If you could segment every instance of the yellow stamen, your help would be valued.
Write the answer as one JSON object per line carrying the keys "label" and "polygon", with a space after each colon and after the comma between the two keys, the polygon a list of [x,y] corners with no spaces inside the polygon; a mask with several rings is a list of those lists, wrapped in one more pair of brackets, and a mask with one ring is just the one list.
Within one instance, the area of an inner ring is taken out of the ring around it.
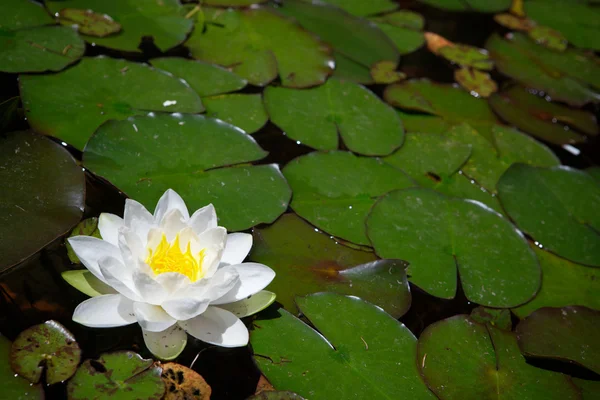
{"label": "yellow stamen", "polygon": [[205,249],[203,249],[195,256],[192,254],[190,244],[188,243],[185,253],[181,251],[179,234],[177,234],[173,242],[169,244],[165,234],[163,234],[160,242],[154,251],[148,248],[149,253],[146,262],[152,269],[156,275],[168,272],[177,272],[187,276],[192,282],[196,281],[204,276],[204,272],[202,266],[205,255]]}

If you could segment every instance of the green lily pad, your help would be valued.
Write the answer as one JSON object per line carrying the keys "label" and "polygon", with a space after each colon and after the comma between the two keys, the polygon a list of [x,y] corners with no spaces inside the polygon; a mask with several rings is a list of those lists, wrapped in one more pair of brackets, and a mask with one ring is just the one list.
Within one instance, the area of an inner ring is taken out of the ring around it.
{"label": "green lily pad", "polygon": [[512,325],[511,314],[508,309],[496,309],[484,307],[479,306],[472,310],[470,316],[471,319],[479,323],[484,324],[488,323],[500,329],[506,330],[508,331],[512,330]]}
{"label": "green lily pad", "polygon": [[[393,42],[376,26],[365,19],[351,15],[340,9],[317,0],[309,2],[298,0],[286,0],[277,10],[286,16],[295,19],[302,27],[315,34],[332,47],[337,52],[358,63],[370,69],[375,64],[382,61],[390,61],[397,63],[399,55]],[[371,2],[364,2],[364,4],[371,4]]]}
{"label": "green lily pad", "polygon": [[59,22],[64,25],[76,25],[79,33],[97,37],[104,37],[119,32],[121,29],[121,25],[113,20],[109,15],[96,13],[88,9],[78,9],[67,8],[60,10],[58,14]]}
{"label": "green lily pad", "polygon": [[[330,4],[340,8],[351,14],[362,17],[386,12],[394,10],[398,8],[398,4],[391,0],[371,0],[367,1],[361,0],[321,0],[321,2]],[[319,1],[311,0],[302,0],[311,3],[319,3]]]}
{"label": "green lily pad", "polygon": [[375,17],[369,18],[369,20],[375,23],[379,29],[383,31],[395,45],[400,55],[409,54],[417,50],[425,44],[425,39],[422,31],[424,27],[424,20],[423,16],[415,12],[404,10]]}
{"label": "green lily pad", "polygon": [[264,391],[260,393],[250,397],[246,400],[306,400],[302,397],[292,392],[286,391]]}
{"label": "green lily pad", "polygon": [[574,263],[541,249],[536,246],[532,246],[540,263],[542,270],[542,286],[536,297],[529,302],[517,308],[511,310],[515,315],[522,319],[538,309],[545,307],[562,307],[570,305],[576,305],[588,307],[592,309],[600,310],[600,270]]}
{"label": "green lily pad", "polygon": [[88,42],[113,49],[130,52],[141,52],[139,47],[144,37],[151,37],[157,48],[164,52],[182,43],[193,28],[193,22],[183,17],[180,0],[62,0],[54,1],[46,1],[46,5],[52,13],[57,13],[64,9],[75,9],[90,10],[97,14],[107,14],[117,23],[121,25],[122,29],[119,33],[103,37],[99,37],[82,34],[82,38]]}
{"label": "green lily pad", "polygon": [[402,145],[404,134],[401,120],[394,110],[367,89],[354,83],[330,79],[323,85],[307,90],[298,90],[274,87],[266,88],[264,95],[265,106],[272,122],[278,126],[291,138],[311,147],[321,150],[334,150],[338,148],[338,132],[348,149],[357,153],[368,155],[387,155]]}
{"label": "green lily pad", "polygon": [[93,275],[89,270],[85,269],[75,270],[65,271],[61,273],[62,278],[73,287],[85,294],[91,297],[112,293],[116,293],[116,291]]}
{"label": "green lily pad", "polygon": [[269,1],[267,0],[203,0],[202,3],[206,5],[212,6],[229,7],[244,7],[262,3]]}
{"label": "green lily pad", "polygon": [[[98,229],[98,218],[92,217],[93,218],[88,218],[80,222],[70,233],[69,238],[75,236],[85,235],[86,236],[91,236],[102,239],[100,233]],[[65,240],[65,245],[67,249],[67,254],[71,262],[77,264],[81,262],[73,250],[68,240]]]}
{"label": "green lily pad", "polygon": [[489,100],[489,104],[498,115],[509,123],[538,138],[554,144],[560,145],[584,142],[586,138],[574,129],[589,135],[597,135],[600,131],[595,116],[588,112],[570,108],[549,102],[542,98],[530,93],[525,89],[519,86],[514,86],[510,88],[492,96]]}
{"label": "green lily pad", "polygon": [[388,193],[376,203],[367,219],[367,232],[377,254],[383,258],[402,258],[410,263],[408,270],[409,280],[431,295],[444,298],[454,298],[457,287],[457,269],[467,299],[483,306],[505,308],[520,305],[530,300],[540,288],[541,272],[537,261],[526,241],[510,222],[488,208],[471,201],[447,197],[430,189],[412,188]]}
{"label": "green lily pad", "polygon": [[210,400],[212,389],[206,382],[202,376],[195,371],[182,365],[170,362],[162,365],[162,378],[167,388],[165,395],[161,400],[185,400],[189,399],[202,400]]}
{"label": "green lily pad", "polygon": [[176,77],[184,79],[197,94],[202,97],[214,96],[239,90],[246,86],[247,81],[226,69],[217,65],[175,57],[154,58],[149,62],[155,67],[170,72]]}
{"label": "green lily pad", "polygon": [[287,87],[307,87],[322,84],[332,72],[334,65],[330,48],[313,35],[303,30],[294,22],[280,16],[276,11],[266,7],[260,7],[241,10],[230,9],[224,10],[203,8],[206,18],[206,31],[196,28],[186,43],[194,58],[215,63],[228,67],[235,73],[254,85],[265,86],[279,76],[283,85]]}
{"label": "green lily pad", "polygon": [[133,117],[125,121],[110,121],[101,126],[88,143],[83,154],[83,162],[86,168],[108,180],[126,194],[152,210],[159,198],[168,188],[172,188],[184,198],[189,209],[196,210],[212,202],[218,211],[219,224],[231,231],[247,229],[260,223],[270,223],[286,210],[291,195],[291,191],[276,165],[251,166],[242,164],[261,159],[267,154],[249,135],[226,123],[197,115],[162,114],[148,117]]}
{"label": "green lily pad", "polygon": [[464,88],[472,94],[476,94],[479,97],[487,98],[498,90],[498,87],[495,81],[491,78],[490,74],[471,68],[462,68],[455,71],[454,75],[457,82]]}
{"label": "green lily pad", "polygon": [[406,132],[415,133],[422,133],[443,134],[453,125],[442,118],[437,116],[406,112],[398,110],[397,111],[403,123]]}
{"label": "green lily pad", "polygon": [[598,181],[600,181],[600,166],[593,166],[591,167],[590,167],[585,170],[587,173]]}
{"label": "green lily pad", "polygon": [[1,12],[0,15],[0,30],[5,31],[10,31],[47,25],[51,25],[55,23],[54,19],[50,16],[42,5],[33,1],[27,0],[12,0],[3,2],[0,7]]}
{"label": "green lily pad", "polygon": [[34,383],[38,383],[45,370],[45,382],[50,385],[69,379],[75,373],[81,357],[81,350],[72,333],[59,323],[53,320],[49,320],[42,324],[32,326],[19,334],[11,346],[10,361],[12,369],[21,376]]}
{"label": "green lily pad", "polygon": [[481,70],[492,70],[494,65],[488,54],[485,50],[472,46],[461,44],[457,44],[453,46],[444,46],[439,49],[439,54],[451,62],[464,67],[470,67]]}
{"label": "green lily pad", "polygon": [[319,333],[283,309],[277,311],[273,317],[257,320],[250,336],[255,360],[263,373],[275,387],[281,390],[288,390],[311,399],[390,399],[394,398],[435,399],[419,376],[415,362],[416,350],[416,339],[409,329],[379,308],[359,298],[328,293],[321,293],[297,299],[297,303],[304,316],[314,324]]}
{"label": "green lily pad", "polygon": [[425,18],[420,14],[416,12],[408,10],[400,10],[395,12],[390,13],[376,16],[377,17],[371,17],[370,20],[376,22],[380,22],[398,27],[407,28],[416,31],[422,31],[425,26]]}
{"label": "green lily pad", "polygon": [[354,61],[339,53],[334,52],[335,62],[335,69],[332,77],[347,81],[368,85],[374,83],[373,79],[370,73],[370,69]]}
{"label": "green lily pad", "polygon": [[473,11],[489,13],[495,13],[503,11],[510,7],[512,0],[418,0],[422,3],[439,8],[451,11],[466,11],[473,12]]}
{"label": "green lily pad", "polygon": [[128,351],[105,353],[97,360],[87,360],[78,368],[74,377],[69,381],[67,387],[69,400],[91,399],[104,400],[112,399],[121,400],[157,400],[162,398],[165,391],[165,385],[161,378],[162,369],[150,359],[144,359],[136,353]]}
{"label": "green lily pad", "polygon": [[250,134],[257,132],[267,123],[269,118],[265,110],[261,94],[226,94],[210,97],[206,97],[202,99],[206,110],[207,117],[217,118],[235,126]]}
{"label": "green lily pad", "polygon": [[469,399],[550,399],[554,400],[579,399],[580,394],[566,375],[536,368],[527,364],[519,349],[517,341],[513,333],[475,322],[465,315],[459,315],[431,324],[420,336],[418,344],[418,364],[422,374],[429,387],[442,400]]}
{"label": "green lily pad", "polygon": [[383,61],[378,63],[374,64],[370,71],[370,75],[373,77],[374,83],[381,84],[389,84],[397,82],[406,79],[406,74],[396,71],[397,65],[395,62],[389,61]]}
{"label": "green lily pad", "polygon": [[498,122],[494,114],[485,100],[476,98],[458,87],[451,85],[433,83],[425,79],[420,80],[412,80],[388,86],[384,93],[384,97],[387,102],[398,108],[417,111],[438,116],[451,125],[460,124],[465,122],[481,132],[488,132],[492,126]]}
{"label": "green lily pad", "polygon": [[60,236],[65,234],[80,221],[84,207],[85,189],[85,175],[67,150],[48,139],[30,132],[23,131],[10,133],[0,139],[0,185],[3,189],[3,194],[0,199],[0,253],[2,257],[0,263],[0,273],[30,257]]}
{"label": "green lily pad", "polygon": [[551,28],[545,26],[537,25],[533,27],[528,31],[528,36],[537,43],[546,47],[551,50],[562,51],[566,50],[568,43],[567,39],[559,32]]}
{"label": "green lily pad", "polygon": [[525,31],[529,31],[535,24],[534,22],[526,18],[522,18],[512,14],[508,13],[502,13],[494,16],[494,20],[499,24],[507,28],[512,30]]}
{"label": "green lily pad", "polygon": [[188,85],[162,71],[150,68],[146,65],[104,57],[84,58],[75,66],[59,74],[45,75],[20,75],[20,85],[21,95],[27,118],[32,128],[38,132],[56,137],[81,150],[95,130],[104,122],[110,120],[121,120],[133,115],[145,115],[150,111],[158,111],[188,113],[196,113],[204,110],[200,98]]}
{"label": "green lily pad", "polygon": [[277,295],[272,292],[263,290],[245,299],[231,303],[218,305],[220,306],[218,307],[229,311],[234,314],[239,318],[242,318],[253,315],[265,309],[275,302]]}
{"label": "green lily pad", "polygon": [[563,52],[557,52],[538,45],[522,33],[514,33],[504,39],[495,33],[487,40],[486,47],[500,72],[513,78],[522,84],[546,92],[552,99],[566,102],[574,106],[580,106],[587,103],[600,101],[600,64],[595,57],[575,49],[568,49]]}
{"label": "green lily pad", "polygon": [[269,288],[278,294],[277,300],[289,311],[295,313],[296,309],[294,301],[296,297],[323,291],[357,296],[381,307],[395,318],[402,316],[410,307],[411,296],[405,272],[406,265],[397,260],[378,260],[373,253],[357,250],[341,245],[327,235],[319,232],[294,214],[285,214],[272,225],[263,229],[254,229],[254,243],[250,259],[270,266],[277,274]]}
{"label": "green lily pad", "polygon": [[414,182],[400,170],[377,159],[359,157],[347,152],[338,151],[326,153],[312,153],[298,158],[287,164],[283,171],[294,193],[291,205],[292,209],[302,217],[314,225],[330,234],[357,244],[366,245],[370,244],[365,231],[365,218],[378,197],[392,190],[414,186]]}
{"label": "green lily pad", "polygon": [[594,381],[574,378],[572,380],[575,385],[581,390],[582,394],[582,400],[592,400],[597,399],[600,395],[600,381]]}
{"label": "green lily pad", "polygon": [[597,335],[600,330],[600,312],[591,310],[584,307],[570,306],[562,308],[546,308],[538,309],[518,324],[516,331],[520,347],[525,355],[534,357],[558,359],[573,362],[600,374],[600,345],[597,339]]}
{"label": "green lily pad", "polygon": [[599,267],[600,259],[600,187],[594,179],[585,172],[567,167],[540,168],[521,164],[514,164],[506,172],[499,181],[497,186],[501,203],[508,214],[518,227],[543,245],[547,250],[578,263]]}
{"label": "green lily pad", "polygon": [[33,400],[38,399],[44,399],[44,393],[40,384],[33,385],[25,379],[19,376],[15,376],[14,372],[11,368],[9,356],[11,346],[11,342],[0,334],[0,379],[2,382],[2,395],[5,399],[18,400],[24,400],[29,399]]}
{"label": "green lily pad", "polygon": [[524,9],[528,17],[543,25],[548,26],[562,33],[569,41],[578,47],[600,50],[600,45],[597,39],[600,34],[600,11],[594,1],[587,0],[573,1],[566,2],[561,0],[527,0],[524,4]]}

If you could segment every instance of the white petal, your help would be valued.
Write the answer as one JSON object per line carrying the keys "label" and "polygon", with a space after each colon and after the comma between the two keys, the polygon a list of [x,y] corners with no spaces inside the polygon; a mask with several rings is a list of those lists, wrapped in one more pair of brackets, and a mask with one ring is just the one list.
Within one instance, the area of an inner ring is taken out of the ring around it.
{"label": "white petal", "polygon": [[218,267],[224,251],[227,238],[226,228],[221,227],[215,227],[217,228],[210,229],[198,236],[199,247],[205,249],[204,257],[202,267],[207,278],[211,277]]}
{"label": "white petal", "polygon": [[237,287],[240,281],[240,276],[236,269],[227,266],[217,270],[213,276],[208,280],[209,286],[205,294],[206,297],[210,298],[211,302],[219,299]]}
{"label": "white petal", "polygon": [[158,275],[154,278],[157,282],[161,284],[166,291],[168,296],[175,294],[183,290],[191,284],[190,279],[185,275],[181,274],[177,272],[168,272],[166,273],[162,273]]}
{"label": "white petal", "polygon": [[146,331],[157,332],[163,331],[172,326],[177,322],[159,306],[149,304],[141,302],[135,302],[133,306],[134,313],[140,326]]}
{"label": "white petal", "polygon": [[187,342],[187,333],[178,325],[176,324],[161,332],[153,332],[142,329],[143,333],[144,341],[147,347],[154,356],[162,360],[174,360],[185,349]]}
{"label": "white petal", "polygon": [[168,242],[172,242],[175,237],[179,232],[188,227],[185,222],[184,217],[179,209],[173,209],[166,214],[163,218],[160,226],[162,230],[166,236]]}
{"label": "white petal", "polygon": [[163,302],[161,306],[170,316],[177,320],[186,320],[197,316],[206,310],[210,303],[210,298],[180,297],[178,298],[171,298]]}
{"label": "white petal", "polygon": [[125,226],[126,226],[136,231],[146,226],[154,224],[154,217],[143,205],[136,201],[131,199],[126,199],[125,204],[123,221],[124,219]]}
{"label": "white petal", "polygon": [[87,269],[99,279],[106,283],[105,279],[100,271],[98,264],[98,260],[108,256],[121,259],[120,251],[117,247],[104,240],[89,236],[74,236],[76,237],[67,238],[77,256]]}
{"label": "white petal", "polygon": [[136,322],[136,318],[133,311],[133,302],[121,295],[117,294],[110,294],[93,297],[79,304],[75,310],[72,319],[76,322],[88,327],[99,328],[117,327],[131,324]]}
{"label": "white petal", "polygon": [[141,299],[134,286],[131,274],[120,261],[112,257],[104,257],[98,261],[101,272],[107,283],[109,285],[124,296],[134,301],[139,301]]}
{"label": "white petal", "polygon": [[159,200],[154,213],[154,221],[159,224],[160,224],[165,215],[170,211],[174,209],[178,209],[181,213],[186,221],[189,219],[189,213],[186,206],[184,201],[176,192],[171,189],[168,189]]}
{"label": "white petal", "polygon": [[[143,267],[133,272],[133,280],[136,290],[140,295],[144,302],[155,305],[159,305],[166,299],[168,294],[164,287],[151,276]],[[140,267],[145,264],[140,263]]]}
{"label": "white petal", "polygon": [[118,241],[121,254],[125,266],[131,271],[135,269],[139,262],[147,256],[145,248],[140,237],[132,230],[126,227],[122,227],[119,232]]}
{"label": "white petal", "polygon": [[258,292],[265,288],[275,277],[275,272],[270,268],[262,264],[256,263],[244,263],[242,264],[235,265],[228,267],[237,270],[240,279],[234,288],[222,297],[217,300],[212,302],[212,305],[225,304],[241,300]]}
{"label": "white petal", "polygon": [[107,241],[113,245],[118,246],[118,234],[119,230],[124,224],[123,219],[116,215],[108,213],[101,213],[98,222],[98,229],[103,240]]}
{"label": "white petal", "polygon": [[225,347],[241,347],[247,345],[249,336],[246,326],[233,314],[228,311],[215,307],[209,307],[204,313],[195,318],[185,321],[180,321],[179,325],[193,336],[205,342]]}
{"label": "white petal", "polygon": [[233,265],[242,263],[250,251],[253,243],[253,239],[251,234],[243,233],[234,233],[227,235],[226,245],[220,261],[222,265]]}
{"label": "white petal", "polygon": [[188,225],[193,229],[196,234],[200,234],[209,229],[217,227],[217,216],[213,205],[210,204],[206,206],[195,211],[189,220]]}

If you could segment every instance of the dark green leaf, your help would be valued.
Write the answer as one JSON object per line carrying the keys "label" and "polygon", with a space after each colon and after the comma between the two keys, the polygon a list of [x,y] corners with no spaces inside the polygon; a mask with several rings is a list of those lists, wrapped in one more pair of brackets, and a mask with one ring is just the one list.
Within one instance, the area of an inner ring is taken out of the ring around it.
{"label": "dark green leaf", "polygon": [[582,380],[584,379],[573,378],[572,381],[577,387],[581,389],[582,395],[582,400],[592,400],[597,399],[600,395],[600,381]]}
{"label": "dark green leaf", "polygon": [[9,356],[11,346],[11,342],[3,336],[0,335],[0,380],[2,383],[2,397],[8,400],[28,400],[44,399],[44,393],[40,384],[33,385],[25,379],[19,376],[15,376],[15,374],[11,367]]}
{"label": "dark green leaf", "polygon": [[511,331],[512,329],[511,312],[507,309],[496,309],[479,306],[472,310],[470,316],[471,319],[479,323],[484,324],[488,323],[500,329]]}
{"label": "dark green leaf", "polygon": [[436,7],[452,11],[468,11],[470,12],[475,11],[491,13],[501,12],[509,8],[512,0],[418,0],[421,2]]}
{"label": "dark green leaf", "polygon": [[[398,4],[392,0],[371,0],[367,1],[363,0],[321,0],[321,1],[338,7],[346,11],[351,14],[358,16],[367,16],[381,13],[394,10],[394,9],[398,8]],[[311,0],[302,0],[311,3],[319,3],[319,1]]]}
{"label": "dark green leaf", "polygon": [[340,53],[334,52],[335,60],[335,69],[333,75],[333,77],[352,82],[363,84],[370,84],[374,83],[370,73],[370,69],[348,58]]}
{"label": "dark green leaf", "polygon": [[7,31],[12,31],[16,30],[36,27],[44,25],[50,25],[54,24],[54,20],[46,11],[42,5],[36,2],[28,0],[12,0],[8,1],[3,1],[0,7],[0,30]]}
{"label": "dark green leaf", "polygon": [[254,133],[261,129],[267,122],[269,118],[265,110],[261,94],[226,94],[216,96],[203,98],[203,102],[206,108],[206,115],[209,117],[217,118],[235,126],[250,134]]}
{"label": "dark green leaf", "polygon": [[402,55],[412,53],[424,45],[425,39],[421,31],[424,26],[424,18],[419,14],[411,11],[404,10],[392,13],[370,18],[390,39],[396,45],[398,52]]}

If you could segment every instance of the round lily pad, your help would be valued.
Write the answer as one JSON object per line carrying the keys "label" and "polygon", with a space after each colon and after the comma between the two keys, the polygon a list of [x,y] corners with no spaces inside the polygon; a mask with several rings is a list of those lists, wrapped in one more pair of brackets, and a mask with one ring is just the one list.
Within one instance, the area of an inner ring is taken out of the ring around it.
{"label": "round lily pad", "polygon": [[445,46],[439,49],[439,54],[451,62],[466,67],[470,67],[481,70],[492,70],[494,65],[492,59],[491,61],[487,51],[472,46],[460,44],[449,46]]}
{"label": "round lily pad", "polygon": [[12,369],[18,374],[34,383],[38,383],[45,371],[45,382],[50,385],[69,379],[75,373],[81,357],[81,350],[73,335],[61,324],[53,320],[49,320],[42,324],[32,326],[19,334],[11,346],[10,361]]}
{"label": "round lily pad", "polygon": [[400,170],[377,159],[359,157],[347,152],[338,151],[326,153],[313,153],[298,158],[286,165],[283,172],[294,193],[291,206],[297,214],[314,225],[330,234],[361,245],[369,245],[370,243],[366,235],[364,221],[369,211],[378,197],[392,190],[414,186],[414,182]]}
{"label": "round lily pad", "polygon": [[424,45],[425,39],[422,30],[424,26],[424,18],[419,14],[412,11],[404,10],[399,11],[370,18],[368,19],[375,23],[379,29],[383,31],[396,46],[397,50],[402,55],[412,53]]}
{"label": "round lily pad", "polygon": [[[338,7],[346,11],[351,14],[358,16],[367,16],[391,11],[398,8],[398,4],[391,0],[372,0],[368,1],[360,0],[321,0],[324,2]],[[304,1],[310,2],[313,0],[305,0]]]}
{"label": "round lily pad", "polygon": [[354,61],[340,53],[334,51],[335,67],[332,77],[361,84],[370,84],[374,83],[373,79],[370,73],[370,69]]}
{"label": "round lily pad", "polygon": [[90,43],[118,50],[132,52],[141,52],[139,47],[144,37],[151,37],[155,46],[163,52],[182,43],[193,28],[193,22],[183,16],[182,7],[179,0],[65,0],[56,1],[46,1],[46,5],[52,13],[57,13],[64,9],[75,9],[90,10],[97,14],[106,14],[115,22],[121,25],[122,29],[119,33],[103,37],[85,35],[81,32],[84,39]]}
{"label": "round lily pad", "polygon": [[4,31],[12,31],[21,29],[54,24],[54,20],[48,13],[42,5],[33,1],[27,0],[14,0],[2,2],[0,6],[1,13],[0,14],[0,28]]}
{"label": "round lily pad", "polygon": [[160,400],[165,392],[165,385],[161,377],[162,369],[150,359],[144,359],[139,355],[129,350],[102,354],[98,360],[85,360],[77,370],[76,374],[68,383],[67,388],[69,400],[91,399],[104,400],[112,399],[125,400]]}
{"label": "round lily pad", "polygon": [[600,187],[591,176],[582,171],[567,167],[540,168],[521,164],[514,164],[503,175],[497,185],[501,203],[508,214],[518,227],[543,245],[545,249],[578,263],[600,267]]}
{"label": "round lily pad", "polygon": [[206,382],[202,376],[195,371],[182,365],[170,362],[161,365],[162,369],[162,379],[165,383],[166,389],[164,400],[179,400],[183,399],[210,400],[212,389]]}
{"label": "round lily pad", "polygon": [[301,296],[322,291],[326,291],[357,296],[381,307],[394,317],[399,318],[410,308],[411,296],[405,272],[406,265],[398,260],[378,260],[373,253],[353,249],[342,245],[327,235],[319,232],[294,214],[285,214],[269,227],[253,230],[254,244],[249,257],[253,260],[271,266],[277,275],[268,288],[277,294],[277,301],[292,313],[296,311],[294,300],[297,296]]}
{"label": "round lily pad", "polygon": [[77,31],[83,34],[98,37],[104,37],[119,32],[121,29],[121,25],[113,20],[109,15],[96,13],[88,9],[79,9],[65,8],[60,10],[58,14],[59,22],[64,25],[74,25],[77,27]]}
{"label": "round lily pad", "polygon": [[439,8],[451,11],[467,11],[471,12],[475,11],[479,12],[494,13],[503,11],[509,8],[511,5],[512,0],[419,0],[420,2]]}
{"label": "round lily pad", "polygon": [[324,85],[306,90],[300,90],[272,87],[266,88],[264,96],[265,105],[272,122],[279,126],[289,137],[311,147],[321,150],[334,150],[338,148],[338,133],[347,147],[357,153],[368,155],[388,155],[403,144],[404,132],[400,118],[391,107],[384,103],[374,94],[360,85],[331,78]]}
{"label": "round lily pad", "polygon": [[171,188],[182,196],[191,210],[196,210],[210,203],[214,204],[219,218],[219,224],[232,231],[246,229],[260,223],[270,223],[286,210],[291,195],[291,191],[276,165],[251,166],[242,164],[261,159],[267,154],[249,135],[227,123],[197,115],[161,114],[156,116],[134,117],[124,121],[110,121],[101,126],[87,144],[83,156],[83,162],[86,168],[108,180],[126,194],[151,209],[166,190]]}
{"label": "round lily pad", "polygon": [[20,263],[69,230],[80,221],[84,207],[85,197],[85,174],[66,149],[46,138],[27,131],[10,133],[0,139],[0,184],[3,189],[3,194],[0,198],[0,253],[2,257],[0,264],[0,273],[14,265]]}
{"label": "round lily pad", "polygon": [[203,98],[203,102],[206,109],[206,114],[208,117],[217,118],[235,126],[250,134],[257,132],[267,123],[269,118],[266,112],[261,94],[225,94]]}
{"label": "round lily pad", "polygon": [[25,379],[15,374],[11,367],[10,362],[9,355],[11,347],[11,342],[3,336],[0,335],[0,379],[2,382],[2,396],[7,399],[14,400],[24,400],[29,399],[33,400],[38,399],[44,399],[44,393],[40,384],[33,385]]}
{"label": "round lily pad", "polygon": [[76,66],[58,74],[48,75],[20,75],[20,87],[22,99],[28,121],[35,131],[56,137],[81,150],[94,131],[103,123],[111,119],[120,120],[133,115],[145,115],[150,111],[158,111],[188,113],[196,113],[204,110],[199,96],[185,83],[161,71],[142,64],[105,57],[83,58]]}
{"label": "round lily pad", "polygon": [[367,219],[367,232],[377,254],[383,258],[402,258],[410,263],[408,270],[409,280],[430,294],[444,298],[454,298],[456,291],[458,274],[467,299],[484,306],[505,308],[522,304],[531,299],[539,289],[541,281],[541,272],[537,260],[520,232],[516,231],[511,223],[492,210],[476,202],[448,197],[429,189],[413,188],[390,192],[381,198],[372,209]]}
{"label": "round lily pad", "polygon": [[488,73],[480,71],[476,69],[468,68],[462,68],[455,71],[454,75],[457,82],[468,91],[478,97],[482,97],[486,98],[498,90],[498,86]]}

